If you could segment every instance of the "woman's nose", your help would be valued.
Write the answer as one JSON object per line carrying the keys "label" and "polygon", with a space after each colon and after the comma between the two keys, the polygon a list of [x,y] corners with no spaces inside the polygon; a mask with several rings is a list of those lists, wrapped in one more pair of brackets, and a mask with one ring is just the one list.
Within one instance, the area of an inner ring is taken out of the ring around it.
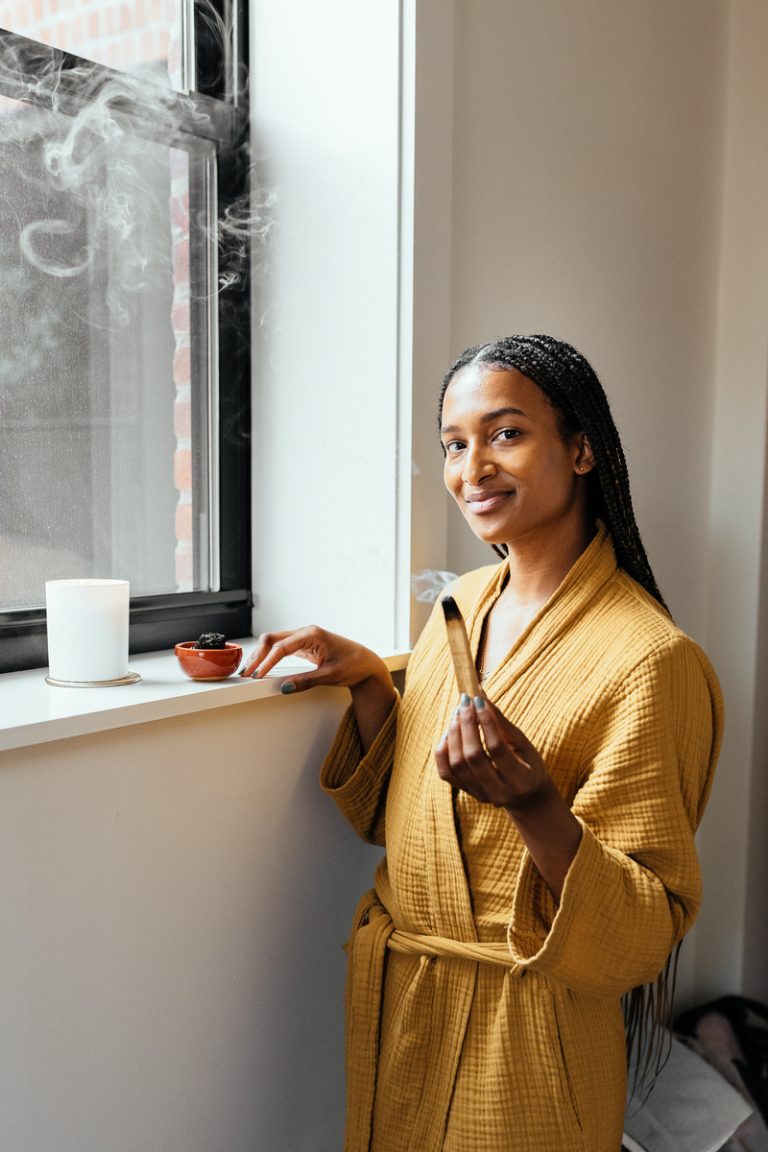
{"label": "woman's nose", "polygon": [[469,484],[476,484],[484,477],[495,474],[496,468],[491,456],[484,445],[473,446],[469,445],[464,458],[464,467],[462,473],[463,482]]}

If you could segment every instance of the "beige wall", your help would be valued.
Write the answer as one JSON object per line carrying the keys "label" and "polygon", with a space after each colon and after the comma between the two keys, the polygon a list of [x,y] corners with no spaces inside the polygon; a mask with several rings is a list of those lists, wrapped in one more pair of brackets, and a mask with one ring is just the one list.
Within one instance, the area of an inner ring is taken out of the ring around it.
{"label": "beige wall", "polygon": [[[684,949],[680,1002],[728,990],[768,997],[765,957],[768,943],[765,738],[766,616],[763,571],[768,288],[768,73],[768,9],[758,0],[652,0],[636,6],[595,0],[576,6],[552,0],[537,3],[458,0],[455,5],[454,140],[451,292],[451,351],[506,332],[547,331],[574,342],[593,362],[609,394],[626,449],[637,515],[659,582],[676,618],[709,650],[721,677],[727,701],[728,732],[712,801],[699,839],[705,877],[705,902],[699,925]],[[454,508],[449,509],[448,567],[458,571],[489,561],[488,552],[470,537]]]}
{"label": "beige wall", "polygon": [[768,526],[765,519],[766,431],[768,384],[768,125],[764,111],[768,104],[768,8],[759,0],[734,0],[730,7],[727,120],[719,293],[717,365],[708,536],[707,636],[726,690],[728,725],[719,778],[701,843],[709,898],[697,937],[697,960],[709,989],[741,988],[765,1000],[768,996],[766,877],[768,873],[768,839],[765,828],[768,805],[766,678],[768,651],[765,554]]}
{"label": "beige wall", "polygon": [[[725,60],[725,8],[718,0],[658,0],[625,6],[601,0],[573,6],[554,0],[500,4],[490,0],[458,0],[455,91],[452,334],[454,350],[509,332],[544,331],[571,341],[591,359],[606,388],[625,444],[638,515],[662,587],[675,612],[692,628],[702,628],[716,327],[715,322]],[[452,554],[460,566],[470,557],[466,531],[454,515],[451,533]]]}

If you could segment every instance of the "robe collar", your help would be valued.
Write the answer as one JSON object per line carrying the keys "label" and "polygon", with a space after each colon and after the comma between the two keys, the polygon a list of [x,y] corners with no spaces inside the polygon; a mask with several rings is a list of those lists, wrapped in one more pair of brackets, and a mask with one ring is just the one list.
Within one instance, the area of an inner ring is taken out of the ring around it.
{"label": "robe collar", "polygon": [[[580,615],[614,576],[618,568],[612,538],[602,521],[597,520],[595,535],[564,577],[560,584],[517,639],[505,657],[486,679],[484,688],[494,693],[503,692],[510,681],[518,677],[544,650],[556,642],[574,618]],[[470,613],[468,624],[471,649],[476,660],[486,616],[500,595],[508,577],[509,562],[505,559],[493,572],[490,580],[475,601],[474,614]]]}

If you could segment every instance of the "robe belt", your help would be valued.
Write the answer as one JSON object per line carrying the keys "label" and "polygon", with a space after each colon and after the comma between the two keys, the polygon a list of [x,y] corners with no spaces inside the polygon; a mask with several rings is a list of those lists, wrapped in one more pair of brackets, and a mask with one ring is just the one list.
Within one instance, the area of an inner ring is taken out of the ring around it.
{"label": "robe belt", "polygon": [[390,950],[405,954],[432,957],[455,958],[507,968],[510,973],[519,977],[524,974],[525,968],[511,960],[509,949],[505,943],[497,942],[476,942],[459,941],[446,937],[430,935],[423,935],[395,929],[387,939],[387,946]]}
{"label": "robe belt", "polygon": [[352,936],[347,947],[349,962],[346,995],[347,1116],[344,1152],[369,1152],[376,1084],[386,950],[418,956],[454,958],[506,968],[511,975],[521,977],[527,969],[513,962],[505,943],[463,942],[444,937],[416,934],[395,928],[392,918],[373,890],[363,896],[356,911]]}

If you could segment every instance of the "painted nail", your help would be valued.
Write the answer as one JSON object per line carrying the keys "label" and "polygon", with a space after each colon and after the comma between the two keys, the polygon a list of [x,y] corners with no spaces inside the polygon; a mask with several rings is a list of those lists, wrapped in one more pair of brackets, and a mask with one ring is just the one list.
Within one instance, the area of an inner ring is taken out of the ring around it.
{"label": "painted nail", "polygon": [[476,709],[481,710],[485,708],[485,700],[479,696],[475,696],[474,699],[474,704]]}
{"label": "painted nail", "polygon": [[460,708],[469,708],[471,701],[469,695],[466,693],[462,693],[460,700]]}
{"label": "painted nail", "polygon": [[296,692],[296,687],[295,683],[290,681],[285,681],[281,686],[279,691],[283,694],[290,694]]}

